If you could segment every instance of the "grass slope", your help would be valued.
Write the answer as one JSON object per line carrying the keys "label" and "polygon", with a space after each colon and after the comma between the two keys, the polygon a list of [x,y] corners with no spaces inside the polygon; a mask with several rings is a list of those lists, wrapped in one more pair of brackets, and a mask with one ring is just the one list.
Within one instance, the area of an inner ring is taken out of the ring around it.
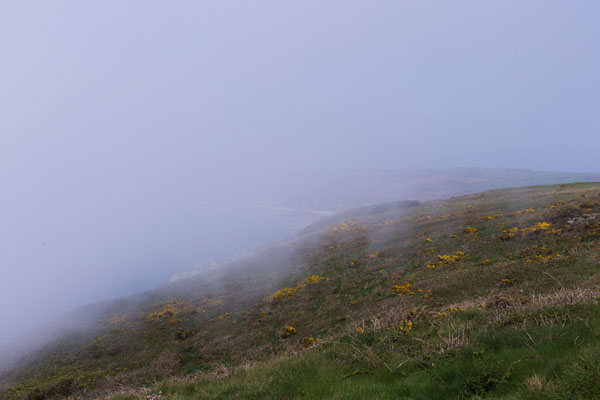
{"label": "grass slope", "polygon": [[318,224],[293,242],[278,244],[223,271],[210,273],[108,305],[98,317],[98,324],[54,339],[40,351],[21,360],[19,366],[3,377],[6,387],[0,395],[10,399],[85,398],[140,399],[159,394],[168,399],[256,398],[277,399],[389,399],[508,398],[559,399],[600,398],[600,313],[599,296],[600,184],[585,183],[508,189],[418,204],[400,203],[357,210]]}

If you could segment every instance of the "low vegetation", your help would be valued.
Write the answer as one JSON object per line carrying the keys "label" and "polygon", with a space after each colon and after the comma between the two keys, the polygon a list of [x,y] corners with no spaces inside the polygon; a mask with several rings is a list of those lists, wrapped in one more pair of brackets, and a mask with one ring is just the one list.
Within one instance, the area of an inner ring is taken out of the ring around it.
{"label": "low vegetation", "polygon": [[54,339],[40,351],[21,360],[17,368],[4,375],[5,388],[0,395],[10,399],[82,398],[137,399],[302,399],[438,399],[459,398],[600,399],[600,184],[580,183],[494,191],[419,204],[361,209],[319,222],[324,229],[311,228],[292,242],[282,243],[213,276],[204,275],[152,291],[134,299],[124,299],[107,307],[94,327]]}

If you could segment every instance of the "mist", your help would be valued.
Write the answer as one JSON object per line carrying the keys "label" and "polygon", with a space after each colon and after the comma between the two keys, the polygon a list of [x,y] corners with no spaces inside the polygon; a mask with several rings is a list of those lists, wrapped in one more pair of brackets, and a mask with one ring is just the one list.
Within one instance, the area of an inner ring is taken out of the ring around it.
{"label": "mist", "polygon": [[[251,2],[66,1],[44,2],[4,1],[0,6],[0,214],[0,320],[12,329],[0,331],[0,344],[5,344],[53,317],[83,305],[146,290],[166,282],[177,272],[189,271],[205,258],[223,262],[242,249],[283,239],[320,218],[354,206],[394,200],[429,199],[504,186],[569,181],[574,174],[512,176],[508,171],[487,174],[439,172],[454,167],[529,169],[573,173],[592,181],[599,171],[600,123],[596,107],[600,98],[600,58],[594,37],[600,37],[597,21],[600,5],[592,1],[413,2],[395,1],[355,2]],[[472,186],[453,186],[458,173],[471,179]]]}

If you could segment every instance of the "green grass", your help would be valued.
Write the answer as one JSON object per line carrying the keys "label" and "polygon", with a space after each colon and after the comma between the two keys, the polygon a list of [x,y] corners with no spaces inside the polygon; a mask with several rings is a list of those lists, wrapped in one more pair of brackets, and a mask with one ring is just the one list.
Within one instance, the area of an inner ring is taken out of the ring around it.
{"label": "green grass", "polygon": [[[567,324],[529,325],[485,330],[473,337],[470,344],[460,349],[425,359],[415,359],[399,354],[390,354],[380,360],[382,366],[377,368],[366,362],[358,362],[352,349],[342,345],[326,344],[297,356],[278,359],[248,371],[238,371],[222,379],[199,379],[185,383],[166,383],[153,388],[155,392],[161,391],[170,399],[232,398],[237,399],[280,399],[284,398],[305,399],[392,399],[403,398],[426,399],[468,398],[487,395],[493,398],[534,398],[547,399],[594,398],[600,393],[597,380],[600,369],[600,317],[598,304],[574,307],[560,307],[547,311],[556,314],[556,318],[577,319]],[[538,390],[531,387],[531,377],[539,377],[544,384]],[[139,398],[135,396],[117,396],[122,400]],[[461,318],[474,319],[464,314]]]}

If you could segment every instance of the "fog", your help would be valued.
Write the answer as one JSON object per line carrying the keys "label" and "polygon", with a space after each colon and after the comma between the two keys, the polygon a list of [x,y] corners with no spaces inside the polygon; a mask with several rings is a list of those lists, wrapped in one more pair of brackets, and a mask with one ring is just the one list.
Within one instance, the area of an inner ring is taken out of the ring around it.
{"label": "fog", "polygon": [[536,169],[542,171],[599,172],[600,64],[598,48],[600,5],[594,1],[460,1],[446,2],[408,1],[250,2],[166,1],[36,2],[7,0],[0,3],[0,273],[0,322],[9,328],[0,331],[0,344],[6,343],[43,321],[81,305],[149,289],[205,259],[226,260],[238,250],[285,238],[323,215],[361,204],[469,192],[470,187],[434,193],[435,184],[418,192],[393,173],[393,186],[381,171],[432,170],[459,167]]}

